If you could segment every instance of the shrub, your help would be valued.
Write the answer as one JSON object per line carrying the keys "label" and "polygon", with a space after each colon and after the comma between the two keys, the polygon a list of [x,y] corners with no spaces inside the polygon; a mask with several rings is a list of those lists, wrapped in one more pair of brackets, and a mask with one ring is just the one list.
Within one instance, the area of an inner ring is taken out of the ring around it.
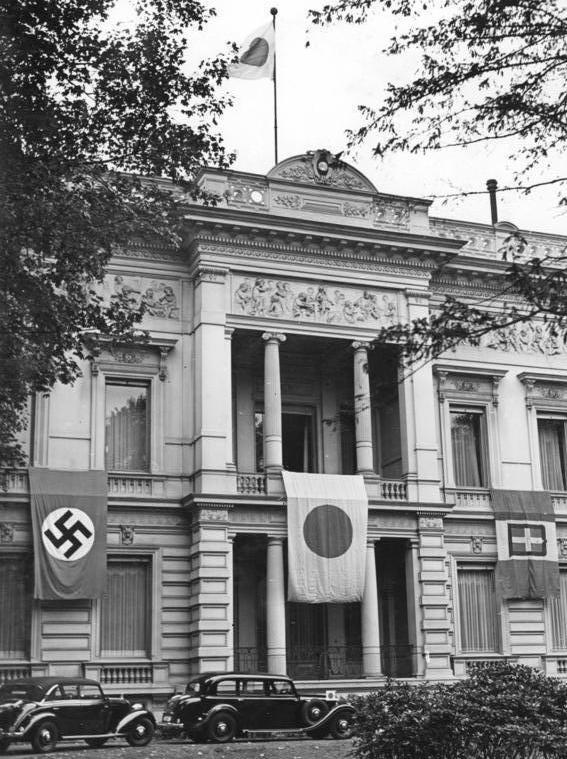
{"label": "shrub", "polygon": [[494,667],[474,669],[468,679],[450,684],[400,684],[390,681],[381,690],[353,699],[358,713],[354,755],[360,759],[556,759],[567,757],[567,686],[557,679],[547,677],[529,667],[502,664]]}

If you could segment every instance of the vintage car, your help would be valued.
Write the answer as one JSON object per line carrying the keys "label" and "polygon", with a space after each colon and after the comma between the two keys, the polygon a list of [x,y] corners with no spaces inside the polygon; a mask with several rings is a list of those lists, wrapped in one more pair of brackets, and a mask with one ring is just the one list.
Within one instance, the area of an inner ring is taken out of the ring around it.
{"label": "vintage car", "polygon": [[184,694],[174,695],[168,702],[159,727],[164,736],[184,733],[195,742],[203,742],[209,740],[220,743],[227,742],[238,736],[259,736],[274,733],[282,734],[301,733],[319,739],[330,735],[335,738],[347,738],[352,735],[355,713],[354,708],[346,702],[342,702],[336,697],[306,696],[298,693],[292,680],[285,676],[261,674],[205,673],[190,679]]}
{"label": "vintage car", "polygon": [[35,753],[43,753],[53,750],[58,741],[83,740],[91,747],[101,747],[109,738],[122,737],[132,746],[146,746],[154,735],[156,722],[152,713],[139,704],[132,704],[123,698],[105,696],[98,682],[89,679],[62,677],[31,677],[7,681],[0,686],[0,753],[5,752],[12,742],[30,742]]}

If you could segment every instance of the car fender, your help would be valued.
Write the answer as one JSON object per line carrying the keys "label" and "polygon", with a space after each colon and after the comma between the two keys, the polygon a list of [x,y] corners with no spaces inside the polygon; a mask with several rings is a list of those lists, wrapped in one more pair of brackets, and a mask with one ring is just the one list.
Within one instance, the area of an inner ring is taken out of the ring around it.
{"label": "car fender", "polygon": [[23,728],[21,734],[18,730],[18,735],[26,736],[39,722],[44,721],[48,719],[54,720],[56,724],[58,724],[57,715],[52,711],[46,711],[32,717],[27,725]]}
{"label": "car fender", "polygon": [[229,704],[217,704],[208,711],[203,717],[202,721],[198,722],[200,726],[206,725],[212,717],[216,714],[220,712],[228,712],[234,716],[238,724],[240,723],[238,710],[233,706]]}
{"label": "car fender", "polygon": [[327,727],[335,717],[343,714],[348,714],[353,716],[357,713],[354,707],[349,704],[339,704],[334,707],[320,720],[316,723],[304,729],[304,730],[308,735],[313,731],[319,731],[323,728]]}
{"label": "car fender", "polygon": [[148,710],[142,709],[138,709],[138,710],[131,712],[121,719],[117,726],[115,731],[117,734],[123,732],[132,722],[136,721],[142,717],[147,717],[156,727],[156,721],[153,713]]}

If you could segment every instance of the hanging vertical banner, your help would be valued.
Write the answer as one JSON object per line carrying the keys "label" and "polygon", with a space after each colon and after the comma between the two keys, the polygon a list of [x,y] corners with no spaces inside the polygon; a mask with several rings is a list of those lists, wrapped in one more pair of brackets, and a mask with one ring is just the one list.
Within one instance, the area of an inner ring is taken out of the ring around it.
{"label": "hanging vertical banner", "polygon": [[107,481],[105,471],[59,471],[31,468],[29,471],[34,552],[35,598],[46,600],[63,599],[88,599],[102,596],[105,587],[106,559]]}
{"label": "hanging vertical banner", "polygon": [[555,518],[550,493],[542,491],[527,491],[493,490],[491,495],[496,519],[496,530],[498,559],[495,576],[497,594],[504,599],[538,599],[559,595],[559,573]]}
{"label": "hanging vertical banner", "polygon": [[288,565],[288,600],[311,603],[330,603],[360,601],[364,591],[368,511],[368,501],[363,476],[330,475],[295,473],[283,471],[283,477],[287,498]]}

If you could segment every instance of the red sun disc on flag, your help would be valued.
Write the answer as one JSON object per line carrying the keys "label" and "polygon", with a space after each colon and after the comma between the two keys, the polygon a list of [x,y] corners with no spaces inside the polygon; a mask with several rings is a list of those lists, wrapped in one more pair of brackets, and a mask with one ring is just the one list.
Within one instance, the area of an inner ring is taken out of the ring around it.
{"label": "red sun disc on flag", "polygon": [[261,67],[266,63],[269,53],[269,47],[268,43],[264,38],[256,37],[250,44],[248,48],[240,58],[240,63],[253,66]]}
{"label": "red sun disc on flag", "polygon": [[304,538],[307,545],[314,553],[325,558],[337,558],[346,552],[352,544],[353,528],[351,520],[344,510],[334,505],[324,504],[311,510],[304,521],[303,530]]}

